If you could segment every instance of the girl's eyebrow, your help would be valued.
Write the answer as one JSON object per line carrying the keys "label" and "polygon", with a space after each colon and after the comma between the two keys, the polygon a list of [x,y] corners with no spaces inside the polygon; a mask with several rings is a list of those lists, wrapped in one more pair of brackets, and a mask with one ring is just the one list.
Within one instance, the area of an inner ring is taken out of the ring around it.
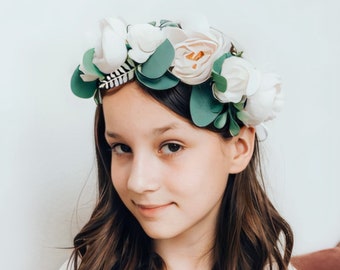
{"label": "girl's eyebrow", "polygon": [[163,127],[155,128],[152,132],[155,136],[164,134],[165,133],[170,130],[179,128],[177,123],[172,123]]}
{"label": "girl's eyebrow", "polygon": [[121,137],[117,134],[113,132],[109,131],[105,131],[105,135],[108,137],[113,138],[118,138]]}
{"label": "girl's eyebrow", "polygon": [[[152,134],[155,136],[158,136],[163,134],[170,130],[176,129],[178,128],[178,124],[176,123],[170,123],[170,124],[163,127],[156,128],[152,130]],[[107,130],[106,129],[105,133],[107,137],[114,138],[121,138],[121,136],[117,133]]]}

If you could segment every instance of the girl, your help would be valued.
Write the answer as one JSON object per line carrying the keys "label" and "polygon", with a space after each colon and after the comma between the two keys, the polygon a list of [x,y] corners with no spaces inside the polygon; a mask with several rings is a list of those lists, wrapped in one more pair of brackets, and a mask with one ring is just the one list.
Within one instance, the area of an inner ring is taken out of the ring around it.
{"label": "girl", "polygon": [[93,96],[97,103],[95,122],[95,136],[98,171],[98,198],[96,206],[89,221],[75,237],[70,269],[88,270],[183,269],[241,269],[291,269],[289,264],[293,243],[293,237],[290,227],[274,208],[264,191],[259,162],[259,149],[255,127],[275,117],[282,104],[280,82],[277,75],[270,73],[262,73],[254,68],[222,33],[209,27],[204,18],[194,22],[175,22],[163,20],[158,23],[139,24],[126,26],[124,22],[116,18],[109,18],[101,23],[102,38],[97,47],[86,52],[82,63],[72,76],[71,88],[76,95],[85,98]]}

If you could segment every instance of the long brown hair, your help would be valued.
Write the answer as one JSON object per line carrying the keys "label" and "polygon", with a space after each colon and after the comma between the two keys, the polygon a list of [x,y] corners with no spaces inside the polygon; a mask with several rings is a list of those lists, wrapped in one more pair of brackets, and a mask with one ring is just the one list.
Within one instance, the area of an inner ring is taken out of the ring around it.
{"label": "long brown hair", "polygon": [[[238,174],[229,176],[228,182],[220,209],[216,226],[215,241],[212,252],[213,256],[213,270],[262,270],[267,263],[271,266],[275,263],[280,270],[287,269],[290,259],[293,243],[292,231],[287,223],[279,214],[271,203],[264,191],[260,164],[258,143],[256,138],[254,152],[251,160],[245,170]],[[74,262],[74,269],[85,270],[110,270],[116,265],[115,269],[130,270],[142,269],[153,270],[165,268],[162,258],[153,251],[152,240],[145,233],[133,215],[129,212],[120,199],[112,184],[110,167],[111,155],[104,136],[105,126],[102,105],[97,105],[95,121],[95,135],[98,172],[98,197],[97,202],[89,221],[74,238],[74,250],[72,255]],[[180,84],[173,89],[161,91],[153,91],[144,87],[141,87],[145,92],[181,116],[191,121],[189,106],[191,87],[184,84]],[[222,137],[227,139],[231,135],[225,130],[216,130],[212,125],[206,129],[219,133]]]}

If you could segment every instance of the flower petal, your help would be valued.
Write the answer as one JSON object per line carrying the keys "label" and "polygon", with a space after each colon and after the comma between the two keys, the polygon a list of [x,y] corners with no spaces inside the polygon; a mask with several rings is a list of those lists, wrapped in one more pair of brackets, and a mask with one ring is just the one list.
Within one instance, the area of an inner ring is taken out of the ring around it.
{"label": "flower petal", "polygon": [[139,50],[134,50],[132,49],[128,51],[128,56],[136,62],[139,63],[145,63],[148,59],[152,53],[146,53]]}
{"label": "flower petal", "polygon": [[107,25],[106,24],[110,26],[110,28],[114,30],[117,35],[121,37],[121,39],[123,39],[125,40],[127,36],[127,32],[126,27],[127,29],[126,23],[122,20],[116,17],[111,17],[106,19],[101,23],[105,24],[103,26]]}
{"label": "flower petal", "polygon": [[259,90],[253,95],[248,97],[245,109],[239,114],[245,124],[255,126],[261,123],[266,121],[271,120],[276,117],[276,113],[282,109],[283,103],[283,96],[281,92],[280,78],[276,74],[270,73],[264,73],[261,85]]}
{"label": "flower petal", "polygon": [[159,27],[156,27],[150,24],[137,24],[135,25],[131,25],[128,30],[127,40],[131,48],[128,53],[130,58],[139,63],[145,63],[151,54],[152,55],[161,43],[165,40],[165,34],[161,31]]}
{"label": "flower petal", "polygon": [[125,62],[127,55],[127,51],[125,41],[126,35],[125,24],[118,19],[112,18],[101,21],[101,25],[102,33],[101,43],[96,46],[94,55],[93,62],[98,68],[102,72],[106,74],[111,73],[121,66]]}
{"label": "flower petal", "polygon": [[182,29],[175,27],[166,27],[161,31],[163,31],[166,37],[171,43],[174,46],[179,43],[185,41],[183,40],[187,39],[187,36],[183,30],[184,29]]}

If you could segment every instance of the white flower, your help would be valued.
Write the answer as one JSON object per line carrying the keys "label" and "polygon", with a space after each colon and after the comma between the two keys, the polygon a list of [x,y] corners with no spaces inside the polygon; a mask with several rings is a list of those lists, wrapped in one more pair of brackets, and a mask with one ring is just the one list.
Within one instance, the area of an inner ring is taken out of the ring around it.
{"label": "white flower", "polygon": [[271,73],[265,73],[262,77],[261,85],[257,92],[253,95],[248,97],[244,110],[240,112],[240,117],[243,122],[247,125],[255,126],[267,121],[275,118],[277,113],[282,109],[284,101],[283,100],[283,95],[281,91],[281,83],[280,79],[277,74]]}
{"label": "white flower", "polygon": [[227,41],[222,33],[209,27],[208,22],[203,18],[195,24],[187,22],[182,24],[183,29],[173,28],[165,29],[168,38],[175,48],[175,58],[172,65],[173,66],[172,73],[183,82],[192,85],[197,85],[207,80],[211,76],[211,72],[214,61],[229,49],[232,44],[228,41]]}
{"label": "white flower", "polygon": [[150,56],[154,53],[158,46],[162,44],[166,38],[164,34],[159,27],[156,27],[150,24],[138,24],[129,26],[127,40],[131,48],[128,53],[129,57],[135,61],[135,62],[142,63],[146,62]]}
{"label": "white flower", "polygon": [[221,73],[220,75],[224,77],[227,81],[227,90],[224,92],[220,92],[213,84],[213,93],[216,99],[223,103],[231,102],[236,103],[240,102],[244,96],[251,96],[260,88],[262,74],[257,70],[248,62],[242,58],[237,56],[233,56],[226,59],[223,63]]}
{"label": "white flower", "polygon": [[127,35],[126,30],[126,26],[124,22],[117,18],[109,18],[101,21],[101,30],[102,34],[101,39],[98,45],[95,49],[95,53],[94,55],[93,62],[98,68],[102,72],[106,74],[111,73],[121,66],[125,61],[127,57],[126,38]]}

